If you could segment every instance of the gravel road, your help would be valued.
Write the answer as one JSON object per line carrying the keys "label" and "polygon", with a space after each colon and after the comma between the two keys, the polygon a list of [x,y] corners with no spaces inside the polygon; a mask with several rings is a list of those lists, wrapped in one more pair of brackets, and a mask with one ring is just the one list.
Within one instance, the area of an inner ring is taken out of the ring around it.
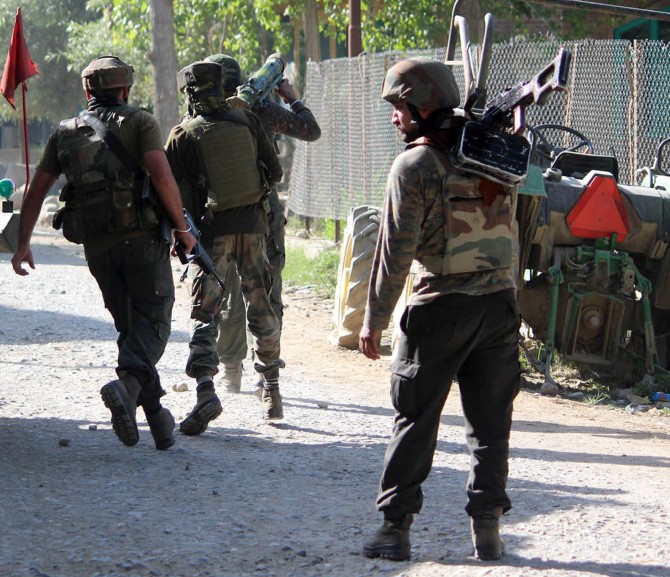
{"label": "gravel road", "polygon": [[[11,269],[9,253],[0,257],[0,577],[262,577],[472,576],[511,577],[670,576],[670,417],[657,410],[639,414],[521,391],[515,409],[509,489],[514,505],[501,526],[508,553],[498,562],[480,562],[472,559],[464,491],[469,461],[457,391],[445,406],[433,471],[425,485],[425,508],[412,527],[412,561],[398,563],[359,556],[361,542],[375,531],[381,519],[373,507],[378,478],[393,419],[388,393],[388,355],[376,363],[353,351],[335,348],[327,342],[332,304],[303,289],[288,293],[282,356],[287,363],[280,382],[285,401],[285,420],[272,425],[263,422],[248,363],[241,394],[223,396],[224,412],[202,437],[178,436],[176,446],[165,452],[155,451],[143,414],[139,414],[140,442],[135,448],[124,447],[114,436],[98,389],[114,377],[116,333],[80,250],[50,230],[37,229],[33,246],[37,268],[27,277],[18,277]],[[172,338],[159,367],[167,393],[165,404],[179,420],[187,414],[195,398],[194,385],[183,373],[188,347],[188,306],[185,286],[179,283]],[[175,279],[181,275],[179,262],[174,261]]]}

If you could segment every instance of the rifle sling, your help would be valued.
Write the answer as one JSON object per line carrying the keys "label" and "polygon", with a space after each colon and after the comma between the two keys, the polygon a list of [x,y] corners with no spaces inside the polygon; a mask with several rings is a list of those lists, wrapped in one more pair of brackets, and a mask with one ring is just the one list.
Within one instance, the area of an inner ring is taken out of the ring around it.
{"label": "rifle sling", "polygon": [[118,138],[104,123],[97,115],[87,110],[80,113],[79,118],[86,124],[91,127],[110,149],[114,155],[116,155],[122,163],[129,167],[133,172],[137,173],[146,174],[144,170],[134,157],[131,155]]}

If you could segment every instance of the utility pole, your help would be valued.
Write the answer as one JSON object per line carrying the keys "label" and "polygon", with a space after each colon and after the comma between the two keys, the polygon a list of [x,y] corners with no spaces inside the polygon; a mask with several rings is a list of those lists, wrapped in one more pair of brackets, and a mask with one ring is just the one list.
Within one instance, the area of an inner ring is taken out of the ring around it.
{"label": "utility pole", "polygon": [[360,0],[349,0],[349,7],[350,19],[348,31],[348,57],[356,57],[363,51],[362,47],[361,30],[361,13]]}
{"label": "utility pole", "polygon": [[[352,58],[358,56],[363,51],[362,47],[361,28],[361,9],[360,0],[349,0],[349,12],[348,43],[348,57]],[[340,219],[335,219],[335,243],[339,242],[340,238]]]}

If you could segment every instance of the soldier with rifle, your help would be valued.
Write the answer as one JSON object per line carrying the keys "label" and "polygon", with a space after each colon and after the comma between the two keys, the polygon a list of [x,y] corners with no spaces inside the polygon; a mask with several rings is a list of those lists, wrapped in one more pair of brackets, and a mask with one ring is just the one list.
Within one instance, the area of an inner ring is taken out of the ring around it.
{"label": "soldier with rifle", "polygon": [[396,414],[379,487],[377,507],[385,516],[381,528],[363,547],[364,556],[403,560],[411,558],[409,529],[423,502],[421,486],[431,470],[441,415],[454,378],[458,381],[471,460],[465,509],[470,518],[475,557],[484,560],[500,559],[505,549],[499,535],[499,518],[512,507],[506,491],[513,402],[519,390],[518,331],[521,319],[516,298],[514,260],[516,187],[526,176],[531,145],[521,136],[525,106],[545,103],[551,93],[566,91],[571,54],[562,47],[557,57],[531,80],[520,83],[488,102],[480,119],[471,111],[477,95],[459,109],[460,95],[451,69],[441,62],[420,57],[401,60],[387,71],[381,97],[393,105],[392,121],[408,146],[393,162],[387,181],[385,207],[372,266],[364,324],[359,336],[359,349],[370,359],[378,359],[381,333],[386,328],[409,272],[414,273],[412,293],[400,321],[401,333],[391,369],[391,395]]}
{"label": "soldier with rifle", "polygon": [[407,561],[411,555],[409,531],[414,516],[421,511],[423,499],[421,486],[431,469],[442,411],[454,378],[458,380],[472,465],[468,479],[466,512],[470,517],[475,556],[484,560],[498,559],[504,551],[498,528],[499,518],[512,507],[506,489],[513,402],[519,390],[518,332],[520,317],[515,295],[515,277],[512,265],[512,220],[516,188],[456,168],[452,151],[457,144],[466,119],[459,107],[459,90],[450,67],[433,59],[418,57],[400,61],[388,70],[382,89],[382,98],[393,105],[392,122],[408,146],[395,160],[388,175],[384,210],[372,267],[364,324],[359,336],[359,349],[370,359],[380,359],[380,340],[410,271],[415,273],[412,294],[400,320],[401,333],[391,368],[391,397],[396,412],[392,436],[387,448],[376,504],[384,519],[382,526],[363,546],[363,555]]}
{"label": "soldier with rifle", "polygon": [[169,244],[172,235],[161,230],[161,220],[173,228],[175,237],[189,253],[196,242],[184,218],[179,191],[166,157],[157,120],[145,110],[127,105],[134,74],[134,68],[115,56],[103,56],[93,60],[82,72],[82,82],[88,101],[86,110],[76,117],[63,121],[50,137],[24,199],[20,217],[18,248],[12,259],[13,268],[18,275],[28,275],[22,264],[35,268],[29,241],[46,194],[61,173],[68,179],[60,197],[65,204],[54,219],[54,228],[61,228],[66,239],[83,245],[89,269],[100,287],[106,308],[111,312],[118,335],[117,379],[101,387],[101,397],[111,412],[112,426],[118,438],[127,446],[137,445],[139,438],[135,408],[142,405],[157,449],[165,450],[174,444],[174,418],[159,402],[164,393],[156,367],[170,336],[174,289]]}
{"label": "soldier with rifle", "polygon": [[184,202],[200,231],[200,243],[211,256],[216,268],[216,275],[206,274],[197,261],[193,261],[191,315],[193,320],[186,373],[197,382],[197,397],[195,407],[180,424],[180,432],[189,435],[198,435],[205,431],[209,423],[221,414],[223,408],[214,388],[213,378],[218,372],[217,336],[218,330],[216,319],[220,312],[224,292],[219,280],[229,278],[229,273],[238,276],[246,307],[247,321],[254,340],[255,368],[263,380],[263,417],[267,419],[283,419],[283,409],[279,386],[279,369],[284,366],[280,356],[280,325],[269,299],[271,281],[266,253],[265,236],[268,232],[266,203],[267,188],[281,179],[282,170],[272,144],[256,116],[245,110],[230,109],[224,94],[222,66],[213,62],[196,62],[180,70],[177,79],[179,90],[187,95],[189,116],[171,130],[166,145],[166,151]]}

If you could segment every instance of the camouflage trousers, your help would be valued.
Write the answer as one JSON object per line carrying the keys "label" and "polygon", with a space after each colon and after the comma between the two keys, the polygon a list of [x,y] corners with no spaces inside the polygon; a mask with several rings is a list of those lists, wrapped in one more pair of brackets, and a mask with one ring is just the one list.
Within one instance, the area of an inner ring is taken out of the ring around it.
{"label": "camouflage trousers", "polygon": [[169,251],[169,245],[154,237],[148,235],[125,240],[87,261],[89,269],[99,285],[105,305],[113,317],[115,327],[119,334],[117,341],[118,348],[117,375],[122,378],[129,374],[135,377],[142,385],[137,404],[144,406],[154,406],[165,393],[161,386],[156,366],[166,347],[171,331],[171,320],[175,294]]}
{"label": "camouflage trousers", "polygon": [[[280,357],[280,323],[270,303],[269,292],[271,284],[264,234],[237,234],[216,237],[210,253],[216,265],[217,273],[228,282],[232,276],[238,281],[246,311],[246,322],[252,335],[255,358],[254,369],[268,379],[276,379],[284,364]],[[190,352],[186,367],[187,375],[194,378],[218,373],[219,357],[217,351],[217,339],[220,331],[228,328],[220,329],[218,318],[224,305],[229,297],[212,276],[204,275],[198,266],[192,268],[192,315],[193,321],[189,346]]]}
{"label": "camouflage trousers", "polygon": [[[217,343],[217,347],[220,363],[239,364],[246,358],[248,351],[247,342],[245,305],[242,294],[239,277],[234,273],[229,273],[225,280],[226,288],[219,320],[219,335]],[[270,301],[275,314],[279,320],[281,330],[283,315],[282,286],[282,273],[285,263],[285,218],[280,205],[278,210],[272,210],[268,216],[269,220],[270,231],[265,240],[268,260],[270,264],[271,285]]]}

